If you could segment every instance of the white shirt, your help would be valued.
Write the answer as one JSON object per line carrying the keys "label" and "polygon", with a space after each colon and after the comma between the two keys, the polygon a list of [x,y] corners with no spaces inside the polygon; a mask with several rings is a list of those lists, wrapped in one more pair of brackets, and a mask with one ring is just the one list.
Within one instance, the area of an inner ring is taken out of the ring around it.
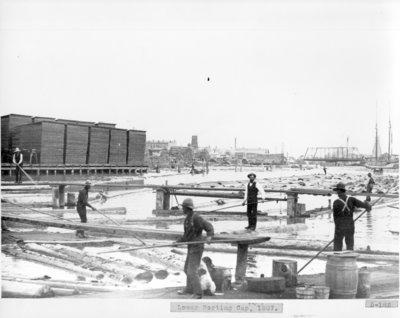
{"label": "white shirt", "polygon": [[[259,193],[261,196],[262,200],[266,199],[265,198],[265,193],[263,188],[257,181],[256,184],[256,188],[258,189]],[[246,203],[248,196],[248,185],[250,185],[251,187],[252,183],[250,182],[249,182],[245,189],[244,203],[245,201]]]}

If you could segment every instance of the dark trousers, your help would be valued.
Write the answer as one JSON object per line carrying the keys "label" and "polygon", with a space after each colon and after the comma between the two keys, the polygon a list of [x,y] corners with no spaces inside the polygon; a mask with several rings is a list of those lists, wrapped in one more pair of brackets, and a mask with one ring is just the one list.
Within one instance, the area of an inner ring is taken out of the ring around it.
{"label": "dark trousers", "polygon": [[354,222],[351,218],[351,220],[340,220],[336,221],[335,227],[334,244],[334,251],[341,251],[343,247],[343,238],[345,239],[346,247],[347,250],[354,250],[354,233],[355,231]]}
{"label": "dark trousers", "polygon": [[186,292],[191,293],[198,295],[202,295],[202,290],[200,282],[200,277],[198,271],[200,264],[204,248],[204,244],[194,245],[189,245],[188,247],[187,256],[184,267],[184,271],[187,277],[186,282]]}
{"label": "dark trousers", "polygon": [[[367,186],[366,192],[367,191],[369,193],[371,193],[373,188],[372,186]],[[371,197],[369,196],[367,196],[366,199],[366,201],[370,202],[371,201]]]}
{"label": "dark trousers", "polygon": [[[81,223],[87,223],[87,215],[86,206],[82,207],[77,206],[77,211],[81,220]],[[84,230],[77,230],[77,234],[84,234]]]}
{"label": "dark trousers", "polygon": [[[247,213],[249,228],[254,228],[255,230],[257,223],[257,208],[258,204],[256,203],[252,203],[254,204],[248,204],[247,207]],[[254,201],[255,200],[251,201],[254,202]]]}
{"label": "dark trousers", "polygon": [[17,165],[15,170],[16,178],[15,182],[18,183],[22,183],[22,171],[20,166],[22,165]]}

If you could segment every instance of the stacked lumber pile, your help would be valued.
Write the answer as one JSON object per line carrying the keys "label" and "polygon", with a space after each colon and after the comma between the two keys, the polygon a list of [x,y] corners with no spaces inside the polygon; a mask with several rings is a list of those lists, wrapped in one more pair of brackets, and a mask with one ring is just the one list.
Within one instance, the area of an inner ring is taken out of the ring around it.
{"label": "stacked lumber pile", "polygon": [[73,120],[65,119],[58,119],[56,120],[58,123],[65,124],[77,125],[88,126],[94,126],[95,123],[94,122],[82,121]]}
{"label": "stacked lumber pile", "polygon": [[88,148],[89,131],[89,127],[85,126],[75,125],[71,125],[66,125],[65,154],[65,164],[86,164],[86,160]]}
{"label": "stacked lumber pile", "polygon": [[16,127],[32,123],[32,118],[31,116],[15,114],[10,114],[1,117],[1,145],[2,149],[11,149],[16,147],[20,147],[16,139]]}
{"label": "stacked lumber pile", "polygon": [[127,131],[122,129],[117,129],[113,128],[115,129],[110,129],[110,145],[109,160],[109,164],[120,165],[126,165],[127,153]]}
{"label": "stacked lumber pile", "polygon": [[55,120],[55,118],[50,117],[36,116],[32,118],[32,123],[38,123],[43,121],[54,122]]}
{"label": "stacked lumber pile", "polygon": [[98,127],[89,127],[89,149],[88,164],[107,164],[108,162],[109,143],[110,135],[110,130],[106,128]]}
{"label": "stacked lumber pile", "polygon": [[99,122],[95,124],[96,127],[111,128],[115,128],[116,126],[116,124],[112,123]]}
{"label": "stacked lumber pile", "polygon": [[37,125],[39,131],[41,128],[41,145],[38,149],[40,159],[38,161],[42,164],[64,164],[64,143],[65,125],[54,122],[42,122],[37,124],[31,124],[33,125]]}
{"label": "stacked lumber pile", "polygon": [[128,133],[128,162],[126,162],[130,165],[136,165],[140,166],[144,165],[145,154],[146,142],[146,133],[145,131],[133,130],[129,130]]}

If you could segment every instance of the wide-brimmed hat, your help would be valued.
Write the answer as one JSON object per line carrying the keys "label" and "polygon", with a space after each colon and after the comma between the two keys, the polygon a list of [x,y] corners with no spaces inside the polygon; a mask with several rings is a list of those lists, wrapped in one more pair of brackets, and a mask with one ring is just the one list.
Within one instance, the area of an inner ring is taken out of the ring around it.
{"label": "wide-brimmed hat", "polygon": [[340,182],[336,185],[337,186],[333,188],[334,191],[343,190],[341,191],[346,191],[345,184],[341,182]]}
{"label": "wide-brimmed hat", "polygon": [[252,172],[248,174],[247,177],[250,178],[250,176],[254,176],[254,178],[256,178],[256,174]]}
{"label": "wide-brimmed hat", "polygon": [[14,151],[14,154],[16,152],[20,152],[20,150],[17,146]]}
{"label": "wide-brimmed hat", "polygon": [[193,211],[194,207],[194,204],[192,199],[190,198],[186,198],[182,203],[182,207],[186,207],[192,209]]}
{"label": "wide-brimmed hat", "polygon": [[86,181],[85,184],[85,186],[91,186],[91,182],[90,181]]}

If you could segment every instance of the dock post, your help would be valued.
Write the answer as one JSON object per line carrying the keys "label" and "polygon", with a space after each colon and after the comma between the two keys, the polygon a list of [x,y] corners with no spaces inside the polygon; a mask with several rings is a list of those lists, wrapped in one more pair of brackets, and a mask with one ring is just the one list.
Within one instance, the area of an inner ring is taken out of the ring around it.
{"label": "dock post", "polygon": [[248,244],[238,244],[237,253],[237,260],[236,265],[235,278],[236,282],[240,282],[244,280],[246,276],[247,263],[248,251]]}
{"label": "dock post", "polygon": [[64,208],[65,206],[65,185],[59,185],[59,206],[60,208]]}
{"label": "dock post", "polygon": [[170,208],[170,196],[169,192],[165,189],[157,189],[156,192],[156,210],[169,210]]}
{"label": "dock post", "polygon": [[55,187],[52,187],[52,208],[55,209],[59,208],[59,188]]}
{"label": "dock post", "polygon": [[297,212],[298,194],[296,193],[287,193],[287,217],[290,218],[297,216]]}

